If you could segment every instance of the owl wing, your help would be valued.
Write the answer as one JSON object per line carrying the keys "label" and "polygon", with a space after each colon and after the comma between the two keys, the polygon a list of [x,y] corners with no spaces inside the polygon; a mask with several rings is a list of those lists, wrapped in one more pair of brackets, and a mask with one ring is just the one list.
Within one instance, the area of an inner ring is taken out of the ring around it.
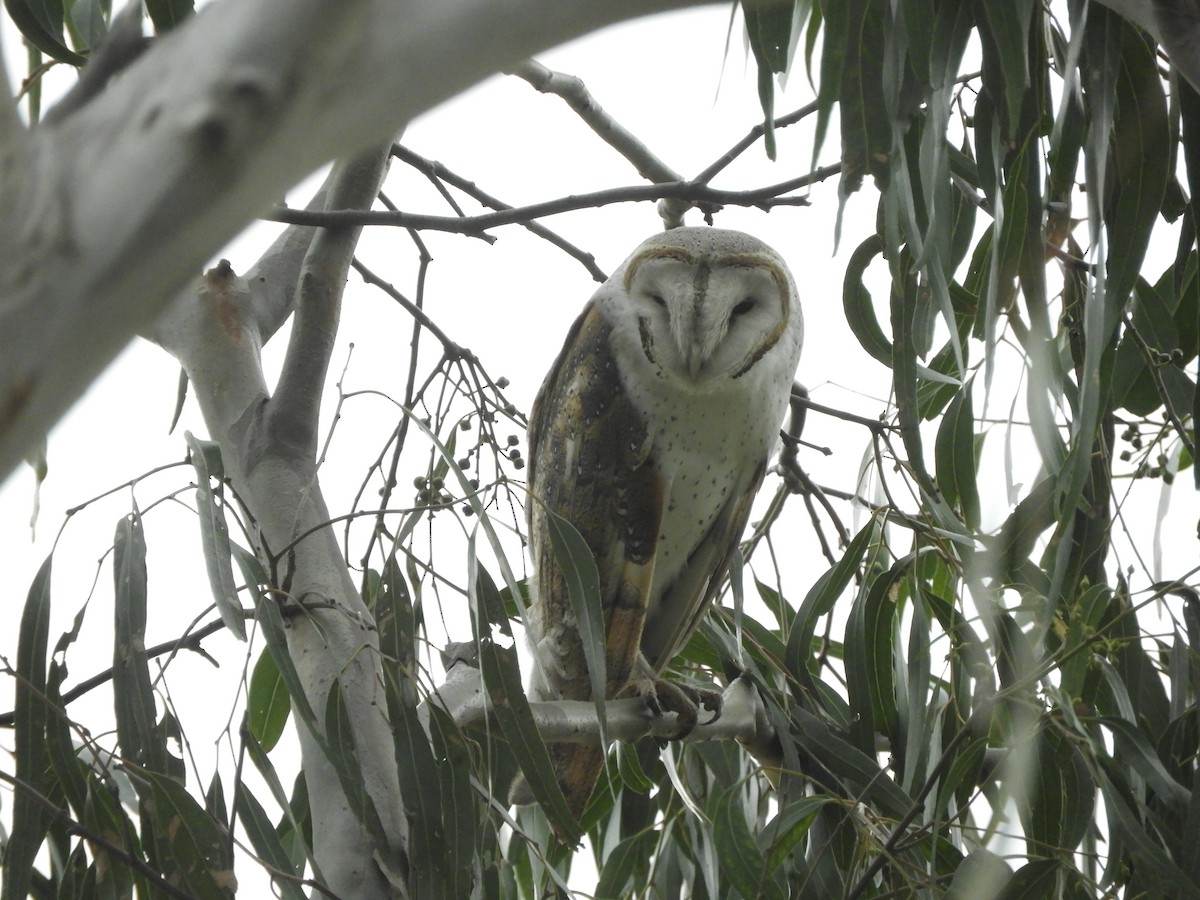
{"label": "owl wing", "polygon": [[[661,523],[664,493],[662,480],[649,455],[650,446],[644,420],[626,395],[609,343],[609,327],[594,304],[589,304],[575,323],[534,404],[529,423],[529,483],[532,496],[527,505],[535,584],[531,614],[540,668],[535,674],[534,697],[587,700],[592,698],[586,658],[564,578],[549,539],[546,508],[573,523],[595,558],[606,627],[606,696],[614,697],[629,679],[638,657],[654,567],[654,551]],[[557,743],[547,748],[569,807],[577,818],[582,815],[605,763],[603,747]],[[523,803],[531,799],[525,786],[517,785],[513,796]]]}
{"label": "owl wing", "polygon": [[608,696],[613,696],[627,682],[637,657],[654,569],[654,552],[662,517],[664,490],[662,478],[650,455],[651,443],[644,419],[626,394],[610,344],[610,328],[595,304],[589,303],[570,331],[564,347],[535,400],[529,427],[531,500],[527,507],[536,581],[535,630],[549,654],[542,653],[548,685],[557,696],[570,699],[591,699],[586,661],[563,577],[547,533],[545,508],[568,520],[580,533],[595,558],[605,619]]}
{"label": "owl wing", "polygon": [[642,636],[641,650],[656,672],[661,672],[682,649],[718,594],[748,521],[755,496],[764,478],[767,459],[762,459],[738,490],[734,490],[726,500],[709,530],[690,555],[678,578],[664,589],[655,614],[646,621]]}

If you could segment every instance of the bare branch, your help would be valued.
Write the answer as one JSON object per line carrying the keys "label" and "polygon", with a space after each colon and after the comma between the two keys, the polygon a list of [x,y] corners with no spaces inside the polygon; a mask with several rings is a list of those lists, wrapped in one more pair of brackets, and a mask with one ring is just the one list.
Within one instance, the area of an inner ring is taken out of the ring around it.
{"label": "bare branch", "polygon": [[[320,230],[312,239],[300,273],[294,325],[283,367],[269,408],[272,425],[279,437],[293,443],[293,448],[308,457],[315,455],[320,404],[330,356],[336,339],[343,292],[360,231],[356,226]],[[369,208],[377,194],[387,167],[391,146],[390,142],[354,159],[336,164],[330,176],[327,204],[340,208]]]}
{"label": "bare branch", "polygon": [[617,188],[576,195],[496,212],[465,217],[449,217],[387,212],[332,211],[321,213],[277,208],[263,218],[298,225],[326,226],[347,225],[382,225],[475,235],[481,235],[488,229],[505,225],[522,224],[529,220],[576,210],[595,208],[619,202],[640,202],[670,198],[684,199],[697,203],[710,203],[720,206],[750,206],[765,209],[781,206],[807,206],[807,197],[785,196],[791,192],[825,180],[840,172],[842,166],[838,163],[823,167],[798,178],[746,191],[719,190],[691,181]]}
{"label": "bare branch", "polygon": [[[439,162],[429,160],[399,144],[392,149],[395,156],[425,174],[444,192],[443,181],[463,191],[480,203],[495,210],[509,210],[513,208],[483,191],[472,182],[454,173]],[[593,255],[582,250],[537,222],[520,223],[531,232],[558,247],[582,263],[594,280],[602,284],[608,277],[598,266]],[[466,216],[446,193],[442,194],[460,216]]]}
{"label": "bare branch", "polygon": [[[697,176],[694,180],[701,183],[708,183],[765,134],[765,127],[760,124],[755,126],[740,140],[724,154]],[[781,129],[799,122],[819,109],[819,101],[813,102],[788,114],[775,119],[773,125],[775,129]]]}
{"label": "bare branch", "polygon": [[553,94],[563,99],[598,136],[624,156],[646,180],[657,183],[683,181],[683,177],[652,153],[644,143],[622,126],[594,99],[581,79],[576,76],[553,71],[535,60],[530,59],[513,68],[511,73],[525,80],[540,92]]}

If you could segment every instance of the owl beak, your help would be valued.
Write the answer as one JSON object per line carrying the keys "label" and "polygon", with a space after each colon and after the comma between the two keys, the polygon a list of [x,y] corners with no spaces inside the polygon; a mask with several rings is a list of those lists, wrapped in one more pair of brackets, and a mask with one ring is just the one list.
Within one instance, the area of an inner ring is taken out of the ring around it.
{"label": "owl beak", "polygon": [[706,377],[705,370],[713,351],[703,330],[702,322],[692,309],[672,319],[672,335],[686,374],[693,383],[698,383]]}

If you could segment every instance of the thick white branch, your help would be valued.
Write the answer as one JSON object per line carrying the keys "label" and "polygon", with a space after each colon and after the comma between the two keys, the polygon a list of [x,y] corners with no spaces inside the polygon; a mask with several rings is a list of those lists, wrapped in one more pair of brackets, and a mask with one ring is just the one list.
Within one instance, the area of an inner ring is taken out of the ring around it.
{"label": "thick white branch", "polygon": [[[373,800],[389,845],[377,847],[346,798],[336,771],[324,754],[319,737],[301,725],[299,735],[314,824],[314,854],[328,884],[339,896],[371,898],[391,897],[393,883],[404,879],[405,817],[379,669],[377,632],[346,568],[316,476],[313,436],[329,347],[336,332],[339,301],[357,230],[340,228],[335,235],[297,227],[280,238],[253,270],[253,279],[238,278],[226,263],[209,272],[197,287],[183,293],[160,320],[153,336],[185,366],[212,436],[220,445],[226,470],[259,533],[259,555],[274,557],[287,579],[292,601],[309,609],[291,619],[287,645],[311,707],[322,717],[334,682],[338,684],[354,737],[355,753],[367,795]],[[304,319],[292,329],[292,343],[305,345],[297,353],[290,349],[285,370],[290,387],[271,396],[260,367],[262,335],[273,330],[297,293],[302,271],[309,288],[304,294]],[[351,207],[368,208],[377,194],[391,143],[353,163],[336,165],[329,177],[328,195]]]}
{"label": "thick white branch", "polygon": [[[723,703],[720,716],[713,721],[702,721],[683,740],[690,741],[735,740],[753,746],[768,744],[776,737],[757,691],[748,679],[739,678],[728,686],[722,696]],[[551,742],[595,744],[601,739],[596,705],[588,701],[560,701],[530,703],[534,722],[544,740]],[[429,701],[442,707],[460,727],[480,726],[492,715],[491,701],[483,688],[480,670],[459,662],[450,669],[445,680]],[[648,736],[664,739],[675,739],[678,729],[675,713],[654,716],[641,698],[605,701],[606,737],[629,743]]]}
{"label": "thick white branch", "polygon": [[[6,476],[132,335],[147,328],[177,290],[242,227],[320,164],[390,138],[401,124],[502,68],[554,44],[632,16],[688,5],[698,0],[555,0],[342,0],[226,0],[211,5],[156,43],[97,97],[69,117],[28,132],[5,128],[0,149],[0,321],[0,480]],[[11,121],[14,108],[6,101],[0,117]]]}

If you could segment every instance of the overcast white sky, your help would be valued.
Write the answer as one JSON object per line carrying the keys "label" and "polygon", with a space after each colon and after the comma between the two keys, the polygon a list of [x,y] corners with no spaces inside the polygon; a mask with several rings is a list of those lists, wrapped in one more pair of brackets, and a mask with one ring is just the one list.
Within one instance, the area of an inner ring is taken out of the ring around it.
{"label": "overcast white sky", "polygon": [[[583,77],[599,103],[673,168],[690,177],[706,167],[760,119],[753,66],[747,64],[740,25],[735,26],[728,54],[729,12],[715,6],[619,26],[539,57],[547,66]],[[182,430],[205,433],[196,406],[190,399],[175,435],[166,434],[175,400],[178,366],[158,348],[137,340],[53,432],[35,535],[30,528],[35,483],[25,470],[0,487],[0,557],[9,627],[0,627],[0,652],[15,664],[17,618],[32,575],[52,546],[66,510],[152,467],[185,457]],[[596,286],[580,264],[519,228],[505,227],[494,245],[455,235],[425,235],[434,258],[427,286],[428,311],[457,342],[475,351],[493,375],[511,379],[510,399],[526,411],[571,322]],[[403,140],[413,151],[441,162],[512,206],[640,181],[632,167],[587,129],[559,99],[538,94],[523,81],[499,76],[414,122]],[[846,257],[871,229],[877,196],[869,185],[850,201],[843,246],[833,259],[836,182],[815,186],[810,208],[726,209],[715,224],[755,233],[786,257],[799,283],[808,334],[798,376],[818,402],[873,417],[885,410],[889,373],[860,350],[841,313],[841,281]],[[149,644],[175,637],[211,603],[193,514],[169,502],[146,517],[150,570]],[[345,390],[376,389],[401,396],[410,321],[352,274],[328,396],[354,342]],[[245,653],[220,634],[205,643],[223,664],[219,671],[195,657],[175,662],[167,684],[181,709],[207,708],[206,726],[187,722],[202,779],[211,776],[214,745],[232,712]],[[67,528],[55,554],[52,644],[85,602],[118,518],[131,509],[126,491],[83,511]],[[348,404],[321,478],[333,514],[347,510],[362,471],[395,421],[394,409],[382,401],[363,399]],[[643,238],[662,227],[652,204],[626,204],[554,217],[544,223],[595,256],[610,273]],[[800,126],[780,133],[776,164],[755,147],[716,180],[716,186],[738,189],[773,183],[808,171],[812,155],[811,130]],[[836,451],[828,459],[810,451],[801,460],[818,481],[851,491],[868,435],[824,416],[810,415],[806,439]],[[72,683],[107,665],[111,652],[111,569],[105,565],[80,644],[70,655]],[[416,268],[413,247],[404,232],[378,230],[364,237],[359,254],[368,265],[411,296]],[[784,581],[795,604],[825,568],[806,518],[794,503]],[[386,192],[405,211],[450,214],[426,183],[394,164]],[[1167,528],[1178,536],[1179,553],[1194,555],[1197,496],[1183,485]],[[255,226],[223,252],[241,272],[271,239],[270,226]],[[995,491],[984,501],[994,523],[1008,511],[998,438],[985,459]],[[191,479],[190,469],[175,469],[151,480],[135,494],[142,509]],[[811,101],[814,92],[798,69],[776,103],[781,114]],[[453,574],[466,568],[460,540],[435,547],[435,560]],[[1032,453],[1018,454],[1014,481],[1027,483],[1037,472]],[[11,709],[12,681],[0,678],[0,709]],[[268,367],[279,364],[285,334],[268,346]],[[1155,497],[1141,504],[1137,528],[1148,529]],[[835,160],[839,144],[833,128],[821,161]],[[5,21],[9,69],[24,61],[11,53],[13,30]],[[450,625],[452,639],[470,637],[462,619]],[[11,746],[11,735],[0,734],[0,755]]]}

